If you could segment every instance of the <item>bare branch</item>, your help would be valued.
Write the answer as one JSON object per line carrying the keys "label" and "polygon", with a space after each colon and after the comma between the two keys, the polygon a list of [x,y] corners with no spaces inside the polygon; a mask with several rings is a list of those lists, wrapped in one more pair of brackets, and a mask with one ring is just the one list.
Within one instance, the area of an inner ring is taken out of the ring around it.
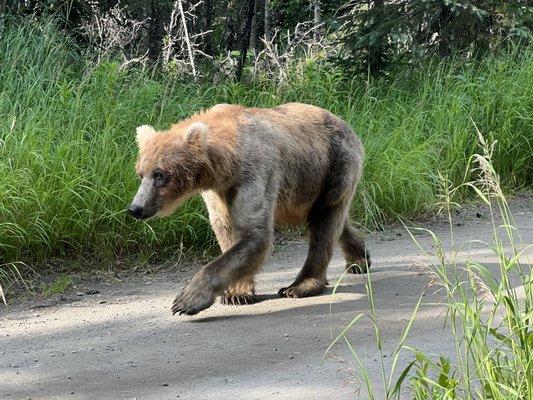
{"label": "bare branch", "polygon": [[86,37],[89,43],[89,50],[94,57],[96,57],[98,63],[104,59],[119,54],[124,58],[126,65],[129,59],[134,59],[138,62],[144,61],[143,56],[135,57],[138,52],[138,45],[142,36],[142,29],[147,20],[136,20],[129,17],[126,8],[121,6],[120,2],[110,9],[104,12],[98,6],[98,2],[90,2],[91,12],[91,18],[81,23],[81,30]]}
{"label": "bare branch", "polygon": [[196,71],[194,61],[194,56],[192,50],[191,43],[189,37],[186,19],[185,16],[182,5],[182,1],[181,0],[177,0],[178,7],[180,12],[182,21],[185,39],[187,46],[187,48],[190,64],[192,71],[193,77],[197,78],[196,77]]}
{"label": "bare branch", "polygon": [[188,70],[196,79],[199,75],[196,66],[196,56],[205,57],[210,59],[214,58],[200,50],[203,37],[211,33],[212,30],[203,31],[192,34],[189,30],[187,23],[197,18],[193,11],[197,9],[204,1],[199,1],[195,3],[185,3],[189,9],[183,9],[184,5],[182,0],[176,0],[170,16],[170,21],[164,28],[166,33],[163,54],[163,64],[166,69],[179,67],[178,74]]}

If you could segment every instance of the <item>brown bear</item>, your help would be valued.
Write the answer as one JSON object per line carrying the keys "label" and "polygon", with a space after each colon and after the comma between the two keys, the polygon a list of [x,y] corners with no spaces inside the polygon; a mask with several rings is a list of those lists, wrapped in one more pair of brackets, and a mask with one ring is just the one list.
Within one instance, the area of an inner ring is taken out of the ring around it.
{"label": "brown bear", "polygon": [[158,132],[146,125],[136,129],[139,154],[136,170],[142,183],[127,211],[137,219],[168,215],[186,199],[199,192],[207,205],[209,218],[222,252],[220,256],[200,269],[176,298],[172,307],[172,313],[193,315],[212,305],[218,295],[224,304],[249,304],[255,301],[254,276],[265,261],[272,243],[275,225],[306,224],[310,234],[308,255],[303,267],[293,283],[278,292],[282,297],[305,297],[320,294],[326,287],[326,270],[332,255],[334,244],[339,241],[345,255],[349,271],[355,273],[364,272],[371,264],[364,244],[349,221],[348,211],[362,173],[364,150],[360,140],[344,121],[324,109],[305,104],[291,103],[268,109],[248,108],[238,105],[220,104],[180,122],[166,131]]}

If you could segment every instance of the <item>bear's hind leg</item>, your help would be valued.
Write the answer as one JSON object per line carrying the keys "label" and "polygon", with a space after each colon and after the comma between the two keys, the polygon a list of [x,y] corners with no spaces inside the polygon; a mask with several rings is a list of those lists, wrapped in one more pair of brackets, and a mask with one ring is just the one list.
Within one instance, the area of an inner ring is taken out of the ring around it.
{"label": "bear's hind leg", "polygon": [[367,250],[364,242],[358,235],[356,229],[352,226],[347,217],[340,238],[340,243],[347,263],[346,267],[348,273],[358,274],[367,272],[371,265],[370,256]]}
{"label": "bear's hind leg", "polygon": [[339,236],[347,210],[345,205],[338,205],[331,207],[314,207],[309,216],[309,234],[310,234],[308,254],[304,266],[293,283],[288,287],[282,289],[277,293],[282,297],[289,297],[296,298],[313,296],[322,293],[327,285],[326,276],[327,267],[331,259],[333,251],[333,247]]}

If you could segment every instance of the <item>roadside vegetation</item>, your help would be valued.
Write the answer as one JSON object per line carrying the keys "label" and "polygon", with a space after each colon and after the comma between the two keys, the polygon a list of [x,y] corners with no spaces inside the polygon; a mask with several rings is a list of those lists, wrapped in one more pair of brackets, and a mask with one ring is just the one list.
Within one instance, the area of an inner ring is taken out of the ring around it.
{"label": "roadside vegetation", "polygon": [[[495,145],[490,145],[480,136],[483,153],[472,156],[473,167],[478,179],[456,187],[444,177],[441,181],[441,211],[448,215],[452,248],[445,248],[440,237],[429,230],[405,227],[412,239],[430,262],[424,268],[425,275],[431,280],[431,285],[425,290],[434,292],[445,311],[445,327],[453,339],[455,351],[450,354],[427,354],[409,341],[409,332],[416,323],[418,311],[423,299],[422,293],[391,354],[385,351],[381,339],[383,327],[379,321],[379,311],[375,307],[371,280],[369,274],[366,287],[370,308],[369,314],[359,314],[334,339],[327,352],[338,342],[346,344],[354,358],[362,386],[370,399],[376,398],[375,386],[382,385],[386,399],[412,398],[418,400],[475,400],[479,399],[516,400],[531,399],[533,390],[533,265],[527,253],[532,248],[523,243],[501,186],[501,179],[490,162]],[[454,242],[453,210],[458,206],[455,196],[463,189],[471,190],[488,208],[493,230],[491,243],[480,243],[497,258],[496,266],[484,265],[474,258],[461,261],[458,257],[460,250],[472,244],[481,244],[476,240],[466,243]],[[377,351],[380,355],[382,382],[376,382],[369,377],[361,350],[350,344],[348,332],[363,318],[370,318],[373,324]],[[412,361],[405,365],[398,365],[400,352],[412,353]],[[430,244],[420,242],[415,235],[418,229],[431,237]],[[383,360],[392,360],[389,364]]]}
{"label": "roadside vegetation", "polygon": [[[496,143],[493,156],[494,168],[500,172],[503,190],[517,190],[531,185],[533,177],[532,101],[533,97],[533,53],[529,47],[512,49],[479,61],[427,61],[424,67],[376,77],[356,75],[350,77],[328,62],[304,56],[286,67],[286,82],[278,82],[262,74],[243,84],[225,80],[215,84],[209,80],[189,81],[148,68],[123,69],[118,62],[101,60],[97,63],[84,56],[53,21],[17,21],[3,26],[0,44],[0,203],[0,279],[7,280],[17,275],[13,268],[24,274],[29,265],[38,265],[53,257],[89,255],[95,259],[170,257],[186,248],[201,249],[214,243],[202,202],[194,198],[172,218],[144,223],[131,220],[123,213],[138,185],[133,168],[136,156],[134,132],[136,126],[149,123],[161,129],[197,111],[221,102],[267,107],[290,101],[306,102],[323,107],[343,117],[360,134],[366,149],[365,173],[353,210],[356,220],[369,229],[377,228],[390,219],[413,216],[434,209],[438,198],[439,177],[436,171],[443,171],[453,184],[460,185],[470,158],[477,150],[475,125]],[[466,190],[460,190],[455,201],[464,201],[469,195]]]}

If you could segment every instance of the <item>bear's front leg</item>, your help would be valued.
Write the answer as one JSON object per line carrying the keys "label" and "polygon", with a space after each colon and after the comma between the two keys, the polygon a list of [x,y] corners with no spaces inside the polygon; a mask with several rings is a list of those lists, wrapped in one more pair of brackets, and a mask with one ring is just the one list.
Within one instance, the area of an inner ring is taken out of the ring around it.
{"label": "bear's front leg", "polygon": [[242,235],[244,238],[240,240],[226,252],[218,258],[201,269],[190,281],[176,298],[172,307],[173,314],[182,314],[193,315],[207,308],[212,305],[217,295],[222,295],[226,289],[236,282],[250,280],[265,259],[272,239],[272,228],[270,224],[265,227],[257,228]]}
{"label": "bear's front leg", "polygon": [[[217,295],[223,295],[225,290],[240,282],[252,282],[254,276],[265,260],[273,238],[273,225],[274,201],[277,192],[272,186],[273,179],[268,184],[258,178],[247,183],[241,183],[237,192],[234,196],[228,211],[235,233],[235,237],[239,239],[234,243],[218,258],[202,268],[177,297],[172,306],[172,313],[192,315],[212,305]],[[273,176],[265,174],[264,178]]]}
{"label": "bear's front leg", "polygon": [[272,229],[269,224],[267,228],[263,227],[243,234],[243,238],[217,259],[205,266],[197,273],[176,298],[172,307],[173,314],[182,314],[193,315],[207,308],[212,305],[217,295],[222,295],[224,291],[235,282],[250,279],[255,273],[266,257],[272,238]]}

